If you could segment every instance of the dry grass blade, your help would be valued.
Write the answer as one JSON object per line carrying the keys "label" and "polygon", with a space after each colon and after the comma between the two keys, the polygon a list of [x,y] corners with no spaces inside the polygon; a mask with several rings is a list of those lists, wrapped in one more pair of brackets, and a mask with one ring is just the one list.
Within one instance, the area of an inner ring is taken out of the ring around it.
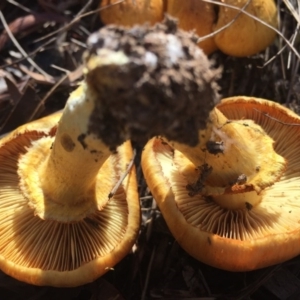
{"label": "dry grass blade", "polygon": [[[300,23],[299,8],[298,6],[298,13],[296,10],[293,6],[291,2],[288,0],[282,0],[290,11],[293,16],[299,25]],[[299,6],[299,1],[298,4]]]}
{"label": "dry grass blade", "polygon": [[126,171],[122,175],[111,191],[108,196],[108,199],[111,199],[115,194],[118,189],[121,185],[125,178],[129,173],[133,166],[136,154],[136,150],[134,149],[133,153],[133,157],[132,158],[128,164]]}
{"label": "dry grass blade", "polygon": [[20,8],[26,12],[32,14],[33,12],[34,11],[25,6],[20,3],[17,2],[13,0],[5,0],[8,2]]}
{"label": "dry grass blade", "polygon": [[50,80],[41,74],[31,71],[26,67],[20,63],[19,68],[20,70],[31,77],[36,81],[42,84],[52,85],[58,83],[68,85],[72,84],[77,80],[82,77],[83,67],[83,65],[81,65],[73,71],[67,71],[65,75],[58,77],[54,77]]}
{"label": "dry grass blade", "polygon": [[48,74],[35,63],[27,54],[15,38],[13,34],[12,34],[8,25],[2,12],[0,10],[0,18],[3,25],[7,33],[14,44],[18,49],[23,56],[26,57],[27,57],[27,61],[37,70],[47,78],[51,78],[51,75]]}

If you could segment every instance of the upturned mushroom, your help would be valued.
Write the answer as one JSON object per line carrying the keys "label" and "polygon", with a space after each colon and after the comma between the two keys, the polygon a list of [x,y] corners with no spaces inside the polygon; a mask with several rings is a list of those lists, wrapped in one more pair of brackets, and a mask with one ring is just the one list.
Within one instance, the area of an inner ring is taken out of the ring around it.
{"label": "upturned mushroom", "polygon": [[[134,168],[133,168],[118,187],[118,181],[125,172],[133,154],[130,142],[125,142],[112,153],[102,140],[89,133],[88,127],[95,99],[93,93],[84,82],[70,97],[62,115],[58,114],[24,125],[3,138],[0,143],[0,234],[0,268],[7,274],[19,280],[36,285],[67,286],[75,286],[91,282],[109,270],[127,254],[129,253],[135,241],[140,225],[139,201]],[[110,194],[116,186],[116,192]]]}
{"label": "upturned mushroom", "polygon": [[183,1],[179,0],[151,1],[137,1],[127,0],[121,3],[115,0],[107,1],[101,1],[101,9],[100,14],[101,18],[105,24],[116,24],[130,26],[147,22],[153,24],[162,20],[165,12],[178,19],[180,28],[189,31],[193,30],[201,38],[212,34],[212,36],[202,39],[198,44],[207,55],[218,49],[229,55],[241,57],[255,54],[265,49],[274,41],[278,25],[277,16],[277,9],[274,0],[224,0],[215,3],[198,0],[191,0]]}
{"label": "upturned mushroom", "polygon": [[[204,126],[207,115],[218,99],[216,80],[221,72],[213,69],[207,58],[195,43],[195,36],[177,29],[175,20],[166,19],[164,23],[153,27],[146,26],[129,29],[113,26],[109,26],[90,36],[85,61],[85,80],[79,88],[71,94],[62,116],[58,115],[28,124],[14,131],[0,142],[0,267],[5,273],[22,281],[36,285],[77,286],[91,281],[108,271],[130,251],[138,232],[140,216],[135,173],[133,168],[123,179],[133,155],[131,145],[127,140],[131,138],[141,144],[163,131],[171,140],[182,131],[190,131],[190,137],[178,138],[179,142],[195,144],[197,140],[198,130]],[[175,93],[178,101],[173,101]]]}
{"label": "upturned mushroom", "polygon": [[179,143],[170,141],[163,137],[151,139],[145,148],[142,158],[142,166],[147,183],[165,219],[170,230],[180,245],[191,255],[201,261],[215,267],[231,271],[245,271],[261,268],[282,262],[300,254],[299,240],[300,236],[300,166],[299,159],[300,135],[300,117],[283,106],[267,100],[245,97],[234,97],[222,100],[211,113],[208,120],[206,129],[199,131],[199,143],[195,148]]}

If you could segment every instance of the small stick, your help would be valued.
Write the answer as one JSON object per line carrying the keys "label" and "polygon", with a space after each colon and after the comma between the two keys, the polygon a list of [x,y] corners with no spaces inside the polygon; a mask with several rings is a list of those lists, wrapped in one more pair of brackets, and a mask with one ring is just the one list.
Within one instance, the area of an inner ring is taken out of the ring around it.
{"label": "small stick", "polygon": [[279,120],[274,117],[273,117],[267,113],[266,113],[254,108],[254,110],[271,119],[272,120],[273,120],[283,125],[290,126],[300,126],[300,124],[294,123],[286,123]]}
{"label": "small stick", "polygon": [[134,160],[136,155],[136,151],[134,148],[133,152],[133,156],[128,165],[127,168],[114,187],[108,195],[108,199],[111,199],[113,197],[117,190],[119,188],[123,181],[130,171],[134,163]]}
{"label": "small stick", "polygon": [[140,200],[144,201],[142,200],[148,200],[153,198],[153,197],[151,194],[150,196],[146,196],[140,197]]}

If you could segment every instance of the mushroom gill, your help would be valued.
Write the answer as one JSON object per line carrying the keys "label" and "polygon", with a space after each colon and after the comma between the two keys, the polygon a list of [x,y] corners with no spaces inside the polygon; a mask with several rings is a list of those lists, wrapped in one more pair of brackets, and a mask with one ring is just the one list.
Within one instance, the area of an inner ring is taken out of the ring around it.
{"label": "mushroom gill", "polygon": [[[127,246],[122,249],[122,245],[130,240],[132,225],[130,219],[133,211],[138,211],[138,203],[134,204],[137,208],[129,208],[128,202],[123,200],[127,197],[133,198],[136,194],[135,187],[127,179],[118,188],[112,197],[108,199],[108,194],[125,170],[128,162],[131,158],[130,143],[126,143],[118,148],[118,152],[107,159],[97,175],[98,179],[98,186],[95,190],[100,203],[104,203],[103,207],[95,206],[92,212],[75,221],[62,220],[64,214],[60,214],[57,221],[54,213],[49,219],[46,212],[44,219],[32,210],[35,199],[24,196],[26,192],[20,181],[19,169],[22,168],[22,160],[36,143],[47,141],[50,148],[56,135],[57,123],[62,114],[57,114],[24,126],[2,140],[0,152],[0,191],[0,247],[1,251],[0,258],[1,269],[19,279],[35,284],[49,284],[57,286],[72,286],[87,282],[105,272],[108,268],[113,266],[113,261],[124,252]],[[53,125],[46,130],[41,129],[45,123]],[[72,208],[68,213],[72,216]],[[107,175],[110,170],[112,176]],[[45,211],[48,208],[44,203]],[[134,175],[130,175],[134,181]],[[100,270],[91,271],[96,268]],[[65,209],[62,204],[61,209]]]}
{"label": "mushroom gill", "polygon": [[[247,97],[233,97],[221,101],[217,107],[231,123],[250,120],[255,122],[273,142],[272,147],[267,150],[264,143],[261,143],[260,153],[252,152],[254,167],[258,175],[256,183],[251,185],[251,180],[248,176],[242,177],[241,182],[231,182],[229,188],[225,185],[216,186],[212,185],[214,175],[213,171],[204,165],[214,160],[224,160],[226,154],[223,148],[220,152],[212,154],[210,158],[208,151],[205,147],[186,148],[182,146],[178,151],[178,144],[170,142],[163,138],[154,138],[148,144],[143,154],[142,163],[146,180],[161,210],[172,233],[182,247],[194,257],[213,266],[232,271],[240,271],[251,270],[282,262],[299,254],[300,222],[300,164],[299,159],[300,135],[300,117],[280,105],[266,100]],[[243,154],[246,147],[241,147],[241,157],[235,154],[232,158],[234,163],[242,164],[236,168],[243,173]],[[276,157],[276,162],[269,162],[264,165],[256,164],[258,155],[262,153],[265,158]],[[232,166],[227,162],[221,166],[220,172],[232,174]],[[205,145],[206,136],[202,134],[202,145]],[[202,165],[195,160],[203,157]],[[259,186],[259,181],[265,183],[256,189],[255,184]],[[248,143],[253,143],[252,139],[248,139]],[[198,189],[194,189],[196,181]],[[276,171],[275,164],[279,167]],[[204,177],[203,172],[208,172]],[[212,126],[209,121],[208,127]],[[192,158],[193,162],[186,157]]]}
{"label": "mushroom gill", "polygon": [[[283,202],[278,203],[277,197],[282,197],[283,193],[281,192],[282,188],[290,190],[297,187],[294,182],[287,185],[286,181],[277,183],[260,194],[260,198],[263,199],[258,205],[254,206],[244,200],[245,196],[242,192],[236,195],[242,198],[244,207],[239,209],[232,209],[224,207],[217,203],[214,196],[204,196],[200,194],[190,196],[187,190],[187,185],[191,183],[180,171],[180,165],[176,161],[176,156],[180,154],[167,145],[162,145],[165,157],[163,160],[157,155],[157,159],[160,165],[163,170],[170,170],[170,186],[175,196],[175,200],[178,208],[188,223],[198,228],[203,231],[218,235],[225,238],[234,239],[243,241],[262,238],[268,235],[277,234],[285,231],[287,226],[292,226],[295,219],[291,217],[291,212],[285,208],[295,195],[292,195]],[[293,214],[298,221],[297,212],[300,212],[300,195],[298,205],[293,204],[297,210]],[[249,191],[250,196],[256,197],[256,191]],[[195,171],[195,181],[197,177],[197,173]],[[278,218],[284,214],[285,218]]]}

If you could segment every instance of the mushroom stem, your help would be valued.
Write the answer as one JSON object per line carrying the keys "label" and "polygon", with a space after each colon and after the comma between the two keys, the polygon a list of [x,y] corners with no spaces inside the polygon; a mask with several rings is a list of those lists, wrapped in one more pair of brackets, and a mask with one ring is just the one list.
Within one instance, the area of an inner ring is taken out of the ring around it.
{"label": "mushroom stem", "polygon": [[[258,193],[265,188],[273,184],[284,170],[285,166],[285,160],[273,150],[273,140],[265,132],[261,127],[250,120],[241,120],[235,121],[229,120],[215,107],[209,115],[206,130],[199,130],[199,139],[200,141],[196,147],[191,147],[185,144],[172,141],[168,143],[174,148],[180,151],[184,155],[179,155],[176,159],[182,161],[186,159],[186,165],[190,167],[190,161],[196,166],[199,173],[199,180],[190,187],[192,194],[200,193],[207,196],[215,195],[219,197],[219,203],[224,203],[228,202],[219,195],[255,191]],[[259,200],[259,196],[254,202],[253,205]],[[237,207],[238,205],[231,203],[230,205]]]}
{"label": "mushroom stem", "polygon": [[42,187],[45,194],[51,194],[52,199],[57,203],[71,205],[75,203],[77,204],[83,201],[87,201],[87,193],[93,193],[96,178],[99,170],[111,153],[108,147],[98,138],[88,133],[89,116],[90,116],[94,106],[91,93],[86,84],[82,84],[75,92],[71,94],[59,124],[50,155],[44,163],[40,171],[40,175]]}
{"label": "mushroom stem", "polygon": [[67,222],[81,220],[94,211],[103,207],[108,200],[109,193],[117,179],[106,178],[104,174],[108,168],[115,170],[119,165],[112,166],[112,162],[105,164],[112,151],[102,142],[101,138],[90,133],[89,128],[92,113],[97,97],[92,88],[83,82],[80,87],[70,96],[58,125],[55,137],[45,137],[32,142],[29,150],[20,158],[18,169],[21,191],[29,201],[29,205],[35,210],[35,214],[41,218]]}

